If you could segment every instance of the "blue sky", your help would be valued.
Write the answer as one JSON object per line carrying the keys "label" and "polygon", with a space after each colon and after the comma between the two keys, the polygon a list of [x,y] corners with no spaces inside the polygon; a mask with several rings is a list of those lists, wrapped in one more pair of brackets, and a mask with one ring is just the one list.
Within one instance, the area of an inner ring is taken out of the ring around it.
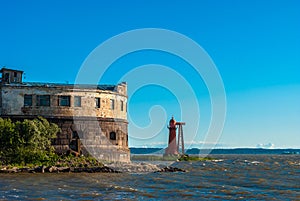
{"label": "blue sky", "polygon": [[[147,1],[1,1],[0,12],[0,66],[25,70],[25,81],[74,83],[80,68],[87,56],[101,43],[116,35],[130,30],[146,28],[159,28],[171,30],[186,35],[205,49],[217,67],[225,87],[227,100],[227,111],[225,124],[217,146],[222,147],[253,147],[271,144],[280,148],[300,148],[300,1],[282,1],[235,1],[231,0],[227,1],[158,1]],[[157,51],[142,51],[129,54],[115,61],[101,79],[102,83],[117,83],[128,72],[137,67],[149,64],[158,64],[167,66],[177,72],[186,79],[193,89],[200,108],[200,120],[199,129],[195,134],[190,128],[195,122],[185,119],[181,119],[180,104],[189,105],[192,98],[175,80],[170,79],[168,83],[178,87],[175,92],[161,85],[149,85],[138,90],[130,97],[129,108],[129,137],[130,146],[154,146],[165,147],[167,140],[166,122],[173,114],[176,119],[187,122],[185,129],[186,141],[194,147],[205,143],[204,138],[209,126],[211,115],[209,92],[200,76],[185,62],[173,55]],[[151,74],[141,72],[137,78],[142,80]],[[195,109],[190,107],[185,112],[191,112]],[[157,78],[167,76],[162,73]],[[130,80],[123,80],[128,82],[130,88]],[[136,130],[138,125],[142,130]]]}

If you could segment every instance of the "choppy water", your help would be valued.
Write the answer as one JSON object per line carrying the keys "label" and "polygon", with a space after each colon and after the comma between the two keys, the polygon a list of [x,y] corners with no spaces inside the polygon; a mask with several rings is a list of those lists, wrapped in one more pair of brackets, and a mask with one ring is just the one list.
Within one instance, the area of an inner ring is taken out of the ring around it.
{"label": "choppy water", "polygon": [[190,171],[186,173],[154,173],[132,174],[124,173],[118,174],[96,173],[81,173],[77,174],[73,173],[45,174],[0,174],[0,200],[74,200],[110,200],[114,199],[139,200],[201,200],[205,199],[220,200],[230,200],[234,199],[253,200],[300,200],[300,155],[213,155],[214,158],[222,159],[223,160],[198,162],[181,162],[172,165]]}

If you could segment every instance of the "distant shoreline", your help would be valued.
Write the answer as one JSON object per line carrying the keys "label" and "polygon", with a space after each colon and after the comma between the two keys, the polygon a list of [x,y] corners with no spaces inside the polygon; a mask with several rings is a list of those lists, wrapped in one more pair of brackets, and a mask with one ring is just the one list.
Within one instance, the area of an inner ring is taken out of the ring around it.
{"label": "distant shoreline", "polygon": [[[254,148],[245,148],[215,149],[211,149],[213,150],[206,149],[192,148],[186,150],[185,153],[190,155],[195,154],[213,155],[216,154],[300,154],[300,149],[282,148],[284,149],[274,149]],[[137,148],[134,147],[130,148],[131,155],[148,154],[160,155],[164,154],[164,148]]]}

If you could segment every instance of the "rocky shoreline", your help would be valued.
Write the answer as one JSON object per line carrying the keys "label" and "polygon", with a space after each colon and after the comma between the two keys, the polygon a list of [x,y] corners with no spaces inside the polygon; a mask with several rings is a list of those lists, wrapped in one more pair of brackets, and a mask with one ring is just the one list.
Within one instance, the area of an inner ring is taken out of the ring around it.
{"label": "rocky shoreline", "polygon": [[165,167],[164,167],[157,171],[155,172],[188,172],[186,170],[175,167],[167,166]]}
{"label": "rocky shoreline", "polygon": [[186,172],[185,170],[175,167],[170,166],[170,164],[163,164],[165,165],[159,164],[157,165],[149,163],[143,162],[132,162],[128,163],[113,163],[105,165],[119,172],[126,173],[147,173],[170,172]]}
{"label": "rocky shoreline", "polygon": [[10,168],[4,167],[0,170],[0,173],[80,173],[84,172],[89,173],[120,173],[120,172],[113,169],[105,166],[101,167],[66,167],[46,166],[37,166],[39,167],[31,168],[24,167],[22,168],[14,167]]}
{"label": "rocky shoreline", "polygon": [[0,173],[141,173],[152,172],[156,173],[161,172],[186,172],[185,170],[175,167],[168,166],[164,167],[159,167],[155,165],[151,164],[143,163],[137,164],[127,163],[129,164],[125,164],[113,165],[112,167],[104,166],[98,167],[100,166],[94,167],[68,167],[46,166],[38,166],[33,168],[25,167],[20,168],[18,167],[3,167],[0,169]]}

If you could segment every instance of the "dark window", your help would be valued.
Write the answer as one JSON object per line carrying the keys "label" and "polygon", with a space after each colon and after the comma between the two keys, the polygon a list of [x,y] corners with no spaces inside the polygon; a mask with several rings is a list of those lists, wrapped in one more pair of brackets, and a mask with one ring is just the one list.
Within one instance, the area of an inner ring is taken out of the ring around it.
{"label": "dark window", "polygon": [[25,94],[24,97],[24,106],[32,106],[32,95],[29,95]]}
{"label": "dark window", "polygon": [[114,99],[110,99],[110,109],[113,110],[114,110],[115,106],[115,102]]}
{"label": "dark window", "polygon": [[121,111],[124,111],[124,103],[125,102],[121,101]]}
{"label": "dark window", "polygon": [[61,106],[70,106],[70,96],[59,96],[58,99],[58,105]]}
{"label": "dark window", "polygon": [[5,73],[4,80],[5,82],[9,83],[9,78],[10,74],[9,73]]}
{"label": "dark window", "polygon": [[37,103],[36,101],[37,106],[50,106],[50,95],[37,95]]}
{"label": "dark window", "polygon": [[74,138],[78,139],[79,137],[78,132],[77,131],[73,131],[72,134],[72,138]]}
{"label": "dark window", "polygon": [[96,106],[96,108],[100,108],[101,104],[100,103],[100,98],[95,98]]}
{"label": "dark window", "polygon": [[110,132],[110,140],[116,140],[116,133],[114,132]]}
{"label": "dark window", "polygon": [[81,97],[79,96],[75,96],[74,99],[74,107],[81,107]]}
{"label": "dark window", "polygon": [[14,77],[17,77],[17,72],[14,72]]}

